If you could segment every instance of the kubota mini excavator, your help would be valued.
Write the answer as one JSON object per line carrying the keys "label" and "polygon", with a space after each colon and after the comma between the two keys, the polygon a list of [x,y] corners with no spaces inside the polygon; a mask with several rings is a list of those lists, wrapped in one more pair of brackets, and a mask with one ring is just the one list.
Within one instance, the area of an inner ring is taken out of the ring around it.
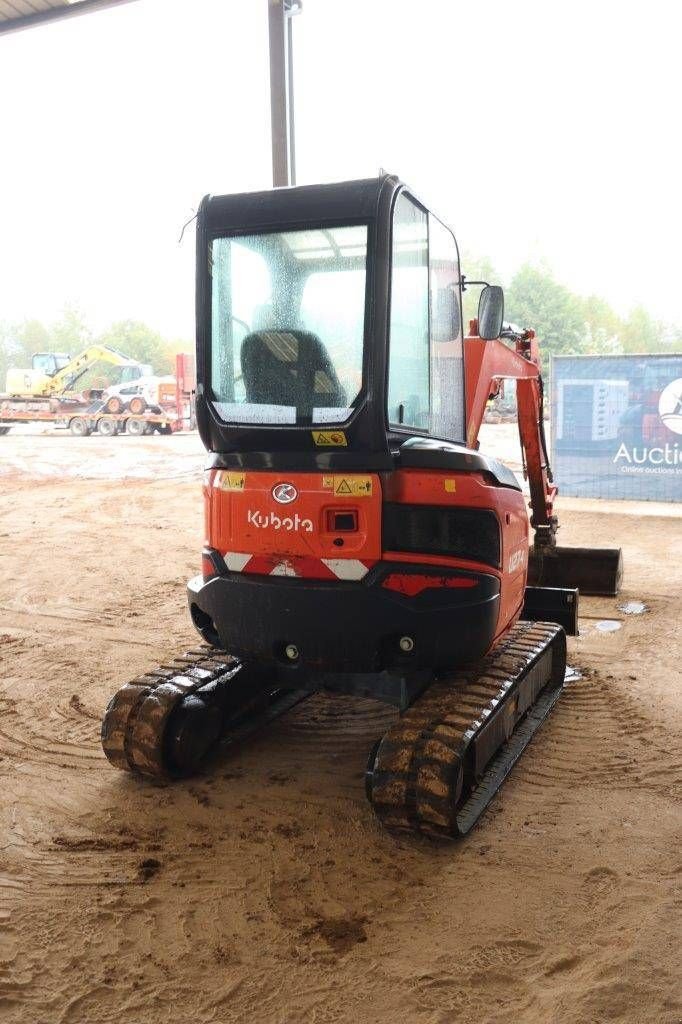
{"label": "kubota mini excavator", "polygon": [[[400,716],[371,752],[366,774],[367,794],[379,818],[387,827],[453,837],[471,829],[561,692],[565,669],[565,633],[577,630],[578,589],[614,595],[621,577],[621,551],[557,548],[553,485],[545,445],[538,347],[533,331],[504,328],[502,289],[484,286],[470,336],[463,338],[459,257],[454,235],[396,177],[205,198],[198,214],[197,271],[197,421],[210,456],[205,477],[205,542],[202,574],[188,583],[189,613],[206,644],[123,686],[110,702],[102,726],[103,749],[113,765],[149,776],[172,776],[194,772],[220,740],[240,738],[319,689],[392,702]],[[504,378],[516,379],[520,434],[530,488],[531,524],[520,485],[511,470],[478,450],[478,435],[486,404]]]}

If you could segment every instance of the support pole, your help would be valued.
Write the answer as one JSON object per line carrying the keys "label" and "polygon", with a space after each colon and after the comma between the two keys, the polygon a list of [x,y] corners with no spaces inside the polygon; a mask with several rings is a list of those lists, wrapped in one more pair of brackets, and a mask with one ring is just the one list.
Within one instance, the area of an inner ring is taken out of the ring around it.
{"label": "support pole", "polygon": [[273,187],[295,185],[295,135],[293,86],[292,18],[302,10],[302,0],[268,0],[271,113],[272,167]]}

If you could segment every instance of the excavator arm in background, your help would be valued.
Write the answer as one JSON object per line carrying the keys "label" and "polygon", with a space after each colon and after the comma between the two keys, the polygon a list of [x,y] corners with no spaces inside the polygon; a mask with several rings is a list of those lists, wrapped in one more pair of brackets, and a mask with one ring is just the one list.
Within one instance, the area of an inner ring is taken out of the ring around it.
{"label": "excavator arm in background", "polygon": [[121,377],[123,382],[132,381],[148,373],[152,374],[152,367],[142,364],[110,346],[102,345],[91,345],[73,358],[64,359],[64,365],[59,366],[54,373],[36,366],[36,356],[34,356],[34,368],[29,370],[10,368],[7,373],[6,391],[9,396],[16,396],[24,398],[49,398],[55,396],[68,397],[75,389],[78,382],[91,367],[102,362],[123,368]]}
{"label": "excavator arm in background", "polygon": [[73,390],[77,382],[85,373],[88,369],[98,362],[104,362],[117,366],[139,369],[139,373],[132,373],[130,379],[134,379],[142,375],[142,364],[109,346],[101,345],[92,345],[69,361],[70,362],[41,385],[40,395],[56,395]]}
{"label": "excavator arm in background", "polygon": [[[530,523],[534,531],[534,541],[529,553],[529,585],[560,588],[575,587],[589,594],[616,595],[622,579],[622,551],[617,548],[562,548],[555,543],[559,524],[554,511],[554,502],[558,492],[553,480],[547,449],[544,426],[544,386],[541,374],[538,342],[533,330],[506,330],[499,339],[487,340],[479,336],[477,320],[471,320],[469,336],[465,339],[466,408],[467,444],[475,448],[488,400],[498,394],[500,382],[506,379],[516,380],[518,426],[524,466],[524,477],[529,484],[531,516]],[[503,336],[512,341],[513,347],[504,341]]]}

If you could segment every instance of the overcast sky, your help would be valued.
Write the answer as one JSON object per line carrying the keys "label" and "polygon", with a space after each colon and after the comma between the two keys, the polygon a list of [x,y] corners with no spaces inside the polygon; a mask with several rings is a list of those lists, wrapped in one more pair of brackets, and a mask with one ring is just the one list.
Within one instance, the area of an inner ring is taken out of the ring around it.
{"label": "overcast sky", "polygon": [[[461,248],[489,256],[506,279],[527,259],[545,259],[560,279],[577,291],[602,294],[622,313],[641,302],[654,316],[682,323],[680,272],[680,6],[667,0],[551,0],[355,0],[304,0],[304,11],[294,22],[298,182],[306,183],[372,175],[382,167],[397,173],[455,229]],[[114,319],[140,318],[174,338],[193,335],[193,231],[178,245],[179,231],[204,194],[269,187],[271,174],[266,0],[140,0],[129,5],[0,38],[0,319],[54,318],[65,301],[78,301],[98,330]]]}

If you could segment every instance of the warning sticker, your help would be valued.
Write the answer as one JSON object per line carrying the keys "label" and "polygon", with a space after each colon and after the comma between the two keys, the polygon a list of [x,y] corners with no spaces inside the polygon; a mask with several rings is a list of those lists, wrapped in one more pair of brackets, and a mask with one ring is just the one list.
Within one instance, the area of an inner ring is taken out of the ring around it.
{"label": "warning sticker", "polygon": [[354,476],[333,476],[333,491],[336,496],[371,497],[373,489],[372,478],[369,476],[352,475]]}
{"label": "warning sticker", "polygon": [[342,431],[312,431],[313,440],[316,446],[347,446],[346,434]]}
{"label": "warning sticker", "polygon": [[451,493],[456,493],[456,479],[444,479],[444,488],[446,492]]}
{"label": "warning sticker", "polygon": [[322,477],[322,488],[333,489],[334,485],[334,477],[326,475]]}
{"label": "warning sticker", "polygon": [[217,486],[224,491],[243,491],[245,484],[245,473],[223,471],[219,474],[219,478]]}

